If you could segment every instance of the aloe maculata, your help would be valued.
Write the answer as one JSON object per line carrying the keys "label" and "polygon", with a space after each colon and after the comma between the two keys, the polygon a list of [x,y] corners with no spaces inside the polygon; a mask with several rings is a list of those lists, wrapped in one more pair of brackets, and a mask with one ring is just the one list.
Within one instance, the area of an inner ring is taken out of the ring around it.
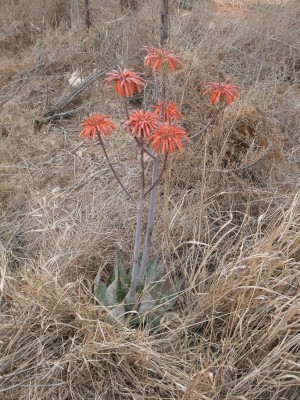
{"label": "aloe maculata", "polygon": [[[144,109],[129,111],[128,98],[132,97],[135,91],[140,92],[145,85],[145,81],[140,74],[125,68],[111,71],[106,74],[106,85],[113,84],[116,92],[122,99],[126,119],[123,125],[128,133],[133,137],[140,150],[140,189],[139,198],[132,193],[137,191],[133,188],[126,188],[119,176],[106,150],[105,140],[117,126],[108,116],[96,112],[83,120],[81,136],[91,139],[98,139],[109,166],[119,184],[136,209],[136,225],[132,263],[127,274],[122,258],[118,255],[111,282],[106,284],[98,278],[95,283],[95,295],[99,302],[108,308],[107,320],[113,324],[126,322],[133,326],[145,325],[153,328],[159,325],[162,315],[173,307],[177,293],[182,285],[182,281],[177,281],[174,287],[170,285],[164,275],[164,266],[156,261],[149,261],[156,210],[156,203],[158,195],[158,185],[166,170],[168,160],[174,152],[183,150],[183,144],[203,134],[212,124],[216,119],[219,113],[232,103],[239,95],[237,86],[232,84],[212,82],[208,83],[205,93],[211,95],[211,104],[217,107],[208,124],[202,129],[189,137],[179,121],[183,116],[176,104],[172,101],[166,101],[166,78],[168,72],[176,72],[178,68],[184,67],[183,58],[162,47],[165,43],[161,42],[161,48],[145,47],[147,54],[144,61],[145,65],[153,70],[155,85],[155,104],[151,107],[154,111]],[[148,203],[147,222],[144,226],[145,212]],[[152,168],[152,179],[150,176]]]}
{"label": "aloe maculata", "polygon": [[160,326],[161,320],[166,313],[173,308],[177,298],[183,282],[182,280],[177,280],[175,285],[170,285],[166,278],[164,265],[156,260],[152,260],[147,267],[143,283],[136,292],[130,294],[131,282],[131,272],[127,273],[121,253],[117,251],[114,271],[107,286],[100,278],[95,280],[94,287],[94,294],[99,303],[105,305],[107,309],[107,313],[106,320],[113,325],[126,324],[132,327],[136,327],[143,326],[153,330]]}

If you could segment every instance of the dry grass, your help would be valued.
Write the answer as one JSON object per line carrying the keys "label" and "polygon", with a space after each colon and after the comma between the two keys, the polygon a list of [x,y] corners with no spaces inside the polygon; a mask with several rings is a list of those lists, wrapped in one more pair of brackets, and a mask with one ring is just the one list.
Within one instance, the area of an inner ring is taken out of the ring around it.
{"label": "dry grass", "polygon": [[[38,1],[6,0],[0,7],[1,32],[0,91],[0,307],[0,398],[4,400],[77,399],[296,400],[300,397],[300,255],[299,138],[300,52],[299,48],[300,10],[298,2],[290,1],[282,7],[260,3],[260,8],[248,5],[235,14],[211,4],[194,1],[192,11],[178,9],[178,1],[172,1],[171,46],[187,58],[186,68],[170,80],[168,95],[178,102],[186,116],[184,123],[188,132],[197,133],[213,112],[202,95],[204,83],[210,80],[228,79],[241,85],[243,97],[220,117],[210,132],[199,138],[171,160],[161,188],[154,237],[153,254],[164,260],[170,278],[185,277],[185,284],[173,314],[166,317],[160,330],[155,333],[123,327],[114,329],[103,321],[104,308],[96,304],[91,293],[93,281],[99,269],[105,277],[112,269],[115,248],[121,248],[128,264],[132,254],[135,218],[135,211],[115,184],[104,159],[95,144],[82,142],[78,136],[80,119],[91,111],[101,110],[119,120],[123,118],[116,96],[104,89],[101,80],[77,98],[65,111],[74,110],[73,116],[41,125],[37,131],[32,123],[69,91],[68,77],[77,69],[86,77],[95,67],[104,70],[126,61],[130,67],[142,70],[142,45],[157,44],[157,2],[138,1],[138,10],[122,12],[115,1],[104,7],[91,0],[93,28],[86,33],[80,1],[67,2],[63,11],[56,8],[59,2],[49,1],[43,9]],[[137,174],[137,151],[120,126],[119,132],[107,143],[109,152],[124,183],[134,187]],[[149,74],[145,102],[150,105],[152,81]],[[138,107],[138,98],[130,106]]]}

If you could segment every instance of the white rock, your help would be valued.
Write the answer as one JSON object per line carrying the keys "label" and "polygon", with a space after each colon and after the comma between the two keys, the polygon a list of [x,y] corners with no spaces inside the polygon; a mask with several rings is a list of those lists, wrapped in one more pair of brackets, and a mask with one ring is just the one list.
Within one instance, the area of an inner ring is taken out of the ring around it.
{"label": "white rock", "polygon": [[78,87],[79,85],[83,83],[84,79],[81,78],[83,77],[81,77],[79,72],[78,71],[74,71],[69,80],[68,80],[70,85],[74,87]]}

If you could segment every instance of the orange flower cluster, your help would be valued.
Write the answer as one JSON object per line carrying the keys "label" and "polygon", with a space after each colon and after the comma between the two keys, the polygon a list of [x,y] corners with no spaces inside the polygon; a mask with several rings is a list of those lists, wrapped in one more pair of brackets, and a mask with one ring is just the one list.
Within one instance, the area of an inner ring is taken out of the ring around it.
{"label": "orange flower cluster", "polygon": [[117,94],[122,97],[130,97],[134,94],[135,88],[139,92],[141,91],[141,87],[144,86],[144,80],[139,74],[125,68],[122,71],[121,67],[118,67],[118,70],[113,70],[105,75],[108,77],[105,79],[106,85],[114,83],[114,88]]}
{"label": "orange flower cluster", "polygon": [[[183,115],[174,102],[170,101],[164,104],[164,115],[162,115],[163,109],[163,102],[159,100],[156,105],[152,106],[153,111],[135,110],[130,114],[128,119],[124,124],[135,137],[145,137],[149,143],[151,148],[157,153],[174,153],[175,150],[182,150],[183,140],[189,140],[185,130],[180,126],[175,124]],[[118,67],[118,70],[114,70],[106,74],[106,85],[114,84],[115,90],[119,96],[126,97],[132,96],[136,89],[139,93],[145,83],[141,75],[129,69]],[[153,69],[153,71],[159,71],[165,66],[169,67],[173,72],[179,67],[183,67],[182,58],[165,49],[160,49],[153,47],[145,47],[147,54],[145,58],[145,64]],[[83,128],[80,135],[89,139],[94,139],[99,133],[103,136],[110,134],[112,130],[116,128],[115,124],[106,116],[99,113],[94,113],[80,123]],[[206,83],[205,95],[210,95],[210,101],[214,106],[223,101],[228,107],[239,95],[239,87],[234,84],[211,82]]]}
{"label": "orange flower cluster", "polygon": [[[169,123],[173,121],[177,121],[179,119],[183,117],[183,115],[179,110],[178,106],[172,101],[167,102],[169,103],[165,103],[164,112],[164,120]],[[157,104],[157,105],[152,106],[154,114],[161,116],[162,110],[162,104],[163,104],[161,100],[159,100]]]}
{"label": "orange flower cluster", "polygon": [[142,137],[149,138],[152,131],[158,127],[160,120],[158,116],[150,111],[139,110],[135,110],[130,114],[129,118],[124,125],[128,127],[133,135],[138,137]]}
{"label": "orange flower cluster", "polygon": [[205,90],[204,95],[208,95],[207,94],[211,95],[210,101],[213,105],[217,105],[220,101],[222,102],[226,102],[227,106],[231,106],[230,105],[235,99],[239,97],[238,89],[239,89],[237,85],[233,84],[220,83],[214,82],[208,82],[205,86],[207,87],[206,92]]}
{"label": "orange flower cluster", "polygon": [[92,114],[88,117],[84,119],[80,126],[83,126],[83,130],[80,132],[80,136],[85,137],[88,139],[95,139],[95,138],[98,132],[99,133],[103,136],[111,134],[111,130],[112,130],[116,128],[115,124],[111,121],[108,119],[111,117],[103,115],[99,113],[95,113],[93,114]]}
{"label": "orange flower cluster", "polygon": [[[150,144],[150,147],[157,153],[168,153],[173,154],[177,148],[180,152],[182,149],[182,140],[188,140],[188,137],[185,131],[182,127],[169,123],[171,122],[160,123],[160,118],[157,114],[150,111],[136,110],[130,114],[129,118],[124,124],[129,128],[134,136],[141,137],[141,136],[145,137]],[[80,125],[84,127],[80,134],[81,136],[90,139],[95,139],[95,138],[99,132],[103,136],[110,134],[112,130],[116,128],[115,124],[109,120],[110,117],[97,113],[95,113],[84,119]],[[181,114],[174,102],[173,103],[177,110]]]}
{"label": "orange flower cluster", "polygon": [[162,124],[155,130],[153,132],[152,136],[149,138],[150,146],[157,154],[159,153],[163,154],[168,153],[173,154],[177,148],[181,153],[182,149],[182,141],[184,140],[189,141],[188,137],[184,129],[177,125],[173,125],[166,122]]}
{"label": "orange flower cluster", "polygon": [[131,113],[128,120],[126,121],[124,125],[129,128],[131,132],[134,136],[141,137],[141,136],[145,137],[150,144],[150,147],[157,153],[168,153],[172,154],[177,148],[180,152],[182,149],[182,140],[188,140],[188,136],[183,128],[177,125],[172,124],[171,121],[182,117],[182,115],[174,102],[167,103],[166,110],[167,115],[165,123],[161,123],[159,114],[162,106],[162,102],[159,102],[156,106],[152,106],[155,108],[155,112],[140,110],[136,110]]}
{"label": "orange flower cluster", "polygon": [[176,55],[168,50],[164,49],[159,49],[154,47],[148,46],[143,47],[148,53],[144,60],[145,65],[151,67],[153,71],[157,70],[160,71],[163,66],[168,66],[172,72],[176,72],[176,67],[183,67],[184,65],[182,61],[182,57]]}

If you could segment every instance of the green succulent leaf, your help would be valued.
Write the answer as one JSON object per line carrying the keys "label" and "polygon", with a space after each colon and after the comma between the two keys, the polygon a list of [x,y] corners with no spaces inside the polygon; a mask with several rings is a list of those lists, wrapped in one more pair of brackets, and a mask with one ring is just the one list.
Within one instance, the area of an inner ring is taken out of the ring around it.
{"label": "green succulent leaf", "polygon": [[157,261],[158,260],[154,259],[150,261],[147,267],[145,275],[145,281],[150,281],[154,278],[157,265]]}
{"label": "green succulent leaf", "polygon": [[[115,268],[118,272],[118,279],[117,298],[118,302],[122,302],[124,299],[129,289],[130,283],[130,277],[126,272],[126,270],[123,258],[120,251],[118,250],[116,251],[115,260]],[[116,273],[113,274],[116,275]]]}
{"label": "green succulent leaf", "polygon": [[106,305],[106,297],[107,287],[105,283],[103,281],[99,280],[94,286],[94,295],[100,303]]}
{"label": "green succulent leaf", "polygon": [[118,268],[119,278],[122,285],[124,286],[128,285],[129,282],[130,284],[130,277],[126,272],[126,270],[124,260],[120,251],[118,250],[117,250],[115,258],[115,264]]}
{"label": "green succulent leaf", "polygon": [[[146,327],[152,331],[160,327],[165,318],[167,318],[168,313],[174,306],[183,283],[183,280],[177,281],[171,288],[166,281],[165,272],[165,267],[163,263],[158,263],[156,258],[149,262],[146,272],[144,281],[138,291],[130,287],[131,274],[126,272],[125,264],[120,251],[116,251],[114,270],[109,279],[107,286],[100,278],[100,273],[96,276],[94,284],[94,294],[97,300],[109,308],[106,318],[107,322],[115,326],[123,324],[126,317],[126,323],[131,327]],[[143,292],[139,301],[138,294]]]}
{"label": "green succulent leaf", "polygon": [[164,279],[160,279],[162,280],[158,280],[151,283],[150,287],[150,291],[153,297],[158,302],[165,293],[167,289],[166,287],[166,283]]}
{"label": "green succulent leaf", "polygon": [[161,298],[160,301],[160,303],[165,311],[167,311],[173,308],[177,299],[179,293],[183,283],[183,279],[176,282],[175,285],[168,289]]}
{"label": "green succulent leaf", "polygon": [[118,301],[118,287],[119,281],[118,274],[118,270],[117,266],[115,266],[114,271],[114,279],[112,283],[108,286],[106,293],[106,302],[108,306],[112,306],[116,304]]}
{"label": "green succulent leaf", "polygon": [[111,285],[115,278],[115,270],[113,270],[113,271],[109,276],[107,282],[107,286]]}
{"label": "green succulent leaf", "polygon": [[150,312],[155,306],[155,302],[150,292],[148,291],[146,291],[142,297],[140,302],[140,306],[138,310],[139,314],[143,316],[144,315]]}
{"label": "green succulent leaf", "polygon": [[111,309],[109,310],[106,318],[108,323],[109,322],[112,325],[119,325],[124,323],[125,315],[125,307],[124,303],[122,303],[115,306]]}
{"label": "green succulent leaf", "polygon": [[147,325],[150,330],[155,330],[160,327],[161,321],[161,317],[158,313],[152,312],[147,317]]}
{"label": "green succulent leaf", "polygon": [[134,310],[135,307],[137,303],[137,295],[135,290],[131,288],[128,292],[124,298],[125,308],[126,306],[126,311],[130,311]]}
{"label": "green succulent leaf", "polygon": [[127,293],[127,289],[128,290],[121,282],[119,278],[118,280],[117,293],[117,300],[118,302],[122,302],[124,299]]}
{"label": "green succulent leaf", "polygon": [[150,282],[158,281],[162,279],[165,273],[165,267],[163,263],[157,263],[157,261],[158,260],[154,259],[148,264],[146,271],[145,278],[145,282],[149,283]]}

